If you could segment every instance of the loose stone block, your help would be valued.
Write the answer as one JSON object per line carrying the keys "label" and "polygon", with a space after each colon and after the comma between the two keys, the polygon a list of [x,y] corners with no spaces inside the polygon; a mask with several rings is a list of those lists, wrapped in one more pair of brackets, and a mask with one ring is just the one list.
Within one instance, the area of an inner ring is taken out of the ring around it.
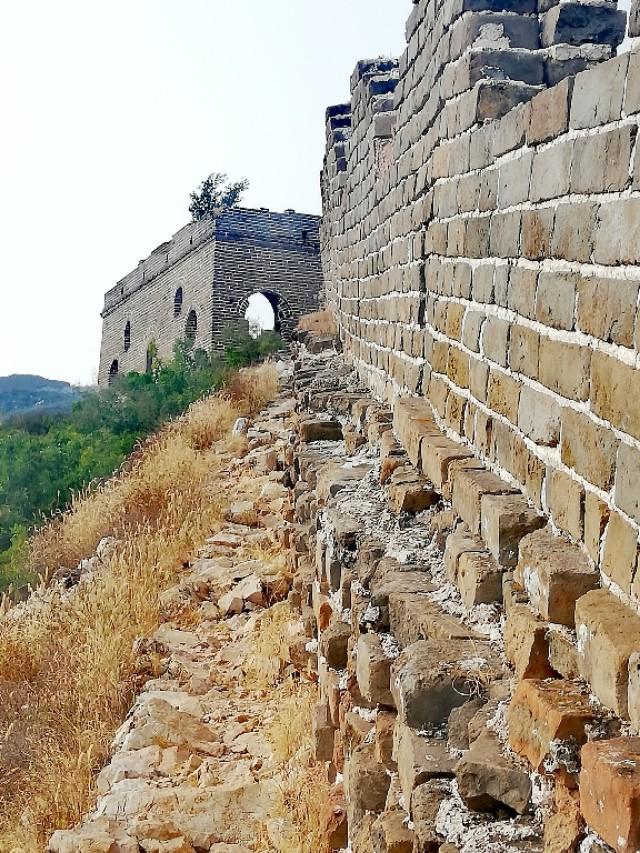
{"label": "loose stone block", "polygon": [[459,706],[469,699],[473,690],[470,680],[470,675],[457,665],[462,661],[475,659],[487,649],[469,640],[452,640],[446,641],[431,639],[417,642],[404,649],[391,668],[391,689],[398,712],[399,720],[412,728],[427,729],[445,723],[452,709]]}
{"label": "loose stone block", "polygon": [[546,620],[573,627],[576,601],[586,593],[598,586],[599,580],[598,574],[591,566],[587,558],[578,547],[554,535],[546,528],[530,534],[521,540],[519,558],[514,579],[528,591],[532,607]]}
{"label": "loose stone block", "polygon": [[626,26],[626,14],[609,4],[591,5],[586,9],[584,4],[579,2],[567,2],[553,7],[544,15],[541,36],[542,46],[547,47],[553,44],[567,44],[574,45],[603,43],[617,46],[624,38]]}
{"label": "loose stone block", "polygon": [[531,507],[523,496],[515,494],[502,495],[486,494],[481,497],[481,535],[494,558],[503,567],[514,568],[518,561],[519,544],[523,537],[545,525],[545,518]]}
{"label": "loose stone block", "polygon": [[394,746],[393,757],[397,765],[399,777],[405,804],[411,804],[413,790],[419,785],[430,780],[440,778],[452,778],[454,774],[455,759],[450,757],[446,740],[439,740],[422,735],[417,731],[398,721],[394,731]]}
{"label": "loose stone block", "polygon": [[580,778],[580,807],[586,821],[606,843],[612,846],[616,853],[633,853],[640,848],[640,737],[627,737],[587,743],[583,748],[581,755],[582,767]]}
{"label": "loose stone block", "polygon": [[339,421],[335,420],[305,420],[300,423],[299,430],[300,441],[303,443],[311,443],[319,441],[341,441],[343,437],[342,427]]}
{"label": "loose stone block", "polygon": [[450,784],[445,780],[432,780],[419,785],[413,792],[411,803],[411,816],[417,843],[417,853],[431,853],[431,851],[445,851],[441,844],[442,838],[436,831],[436,821],[441,805],[450,794]]}
{"label": "loose stone block", "polygon": [[422,596],[408,593],[392,593],[389,598],[389,620],[391,632],[398,642],[401,648],[406,648],[419,640],[428,639],[451,640],[469,639],[480,640],[479,635],[457,618],[447,614],[435,603]]}
{"label": "loose stone block", "polygon": [[459,558],[457,583],[465,608],[469,610],[479,604],[490,604],[502,601],[502,580],[503,570],[493,557],[485,553],[463,552]]}
{"label": "loose stone block", "polygon": [[356,672],[358,684],[361,693],[369,702],[393,707],[394,703],[390,690],[390,670],[392,658],[385,653],[379,635],[374,633],[360,635],[357,645],[357,661]]}
{"label": "loose stone block", "polygon": [[474,811],[495,811],[505,806],[521,815],[528,810],[531,794],[531,781],[527,773],[504,755],[498,737],[492,732],[486,731],[472,744],[470,750],[465,754],[456,767],[456,775],[459,792],[467,807]]}
{"label": "loose stone block", "polygon": [[513,604],[509,609],[505,629],[505,653],[508,661],[515,669],[517,680],[529,678],[541,679],[552,677],[554,673],[549,662],[549,649],[546,635],[547,625],[534,614],[526,604]]}
{"label": "loose stone block", "polygon": [[593,691],[603,704],[620,716],[628,719],[628,672],[630,656],[640,648],[640,618],[618,599],[606,590],[599,589],[588,593],[577,602],[575,615],[578,640],[578,657],[581,674],[591,685]]}
{"label": "loose stone block", "polygon": [[459,460],[472,459],[473,455],[472,451],[454,442],[442,434],[438,436],[428,436],[423,440],[421,458],[423,471],[438,491],[443,492],[449,481],[449,474],[452,463]]}
{"label": "loose stone block", "polygon": [[587,740],[587,726],[595,722],[596,714],[584,689],[575,683],[563,680],[536,681],[531,679],[520,681],[509,707],[507,720],[509,735],[509,744],[516,753],[526,757],[535,770],[542,770],[545,760],[553,757],[554,750],[563,743],[572,739],[581,747]]}
{"label": "loose stone block", "polygon": [[417,513],[429,508],[439,501],[439,496],[433,487],[430,481],[420,476],[414,469],[398,468],[391,476],[389,484],[389,498],[391,506],[396,514],[404,512]]}
{"label": "loose stone block", "polygon": [[334,736],[335,730],[330,719],[328,707],[326,702],[321,702],[314,707],[312,719],[312,739],[314,760],[320,762],[332,761],[334,745]]}
{"label": "loose stone block", "polygon": [[385,766],[376,761],[374,743],[362,743],[354,749],[345,767],[345,791],[350,808],[356,817],[360,817],[366,812],[380,813],[384,810],[386,799],[390,784],[390,777]]}
{"label": "loose stone block", "polygon": [[456,511],[468,526],[472,534],[477,535],[481,528],[481,515],[482,499],[484,495],[497,495],[512,494],[517,491],[499,477],[488,470],[459,468],[453,472],[452,481],[452,502]]}
{"label": "loose stone block", "polygon": [[547,632],[547,638],[549,649],[549,660],[551,667],[565,679],[572,680],[580,678],[580,674],[577,641],[574,635],[561,626],[550,626]]}
{"label": "loose stone block", "polygon": [[336,669],[345,669],[347,665],[347,656],[348,642],[351,635],[351,630],[348,624],[341,622],[335,622],[326,629],[322,634],[320,640],[320,653],[326,660],[329,667]]}
{"label": "loose stone block", "polygon": [[462,554],[471,552],[483,554],[486,554],[486,547],[483,541],[477,536],[472,534],[466,525],[460,524],[447,538],[444,553],[444,564],[447,576],[451,583],[457,584],[460,558]]}
{"label": "loose stone block", "polygon": [[384,813],[377,818],[372,827],[371,834],[372,853],[411,853],[414,849],[414,834],[408,823],[407,815],[401,809],[394,809]]}

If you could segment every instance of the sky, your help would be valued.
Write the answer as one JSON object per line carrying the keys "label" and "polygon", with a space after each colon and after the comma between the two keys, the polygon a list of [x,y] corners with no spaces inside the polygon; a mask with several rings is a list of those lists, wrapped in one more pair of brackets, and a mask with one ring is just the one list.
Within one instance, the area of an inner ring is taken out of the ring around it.
{"label": "sky", "polygon": [[324,150],[324,109],[349,98],[349,77],[358,58],[400,54],[404,46],[404,24],[411,7],[409,0],[115,0],[33,0],[23,3],[0,2],[0,105],[2,124],[0,167],[0,226],[2,261],[0,268],[0,374],[34,373],[79,384],[95,381],[98,364],[103,294],[156,247],[188,221],[189,194],[210,171],[224,171],[233,179],[248,178],[251,184],[243,205],[320,213],[319,176]]}

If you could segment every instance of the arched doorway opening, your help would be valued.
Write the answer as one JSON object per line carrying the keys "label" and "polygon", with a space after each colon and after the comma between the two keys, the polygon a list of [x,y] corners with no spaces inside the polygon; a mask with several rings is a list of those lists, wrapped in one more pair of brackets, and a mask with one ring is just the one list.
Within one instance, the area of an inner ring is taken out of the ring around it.
{"label": "arched doorway opening", "polygon": [[111,364],[109,370],[108,379],[109,385],[117,378],[119,371],[119,363],[116,358]]}
{"label": "arched doorway opening", "polygon": [[289,339],[294,324],[292,307],[277,291],[262,290],[264,291],[255,291],[252,295],[241,300],[238,304],[237,308],[239,316],[249,321],[250,328],[260,325],[259,332],[271,329],[282,336],[285,340]]}
{"label": "arched doorway opening", "polygon": [[198,324],[197,313],[193,310],[191,310],[188,315],[185,327],[185,336],[188,342],[194,342],[197,336]]}
{"label": "arched doorway opening", "polygon": [[278,320],[275,306],[265,293],[258,292],[253,294],[249,297],[247,306],[244,315],[249,324],[249,332],[252,337],[256,338],[265,331],[275,331]]}

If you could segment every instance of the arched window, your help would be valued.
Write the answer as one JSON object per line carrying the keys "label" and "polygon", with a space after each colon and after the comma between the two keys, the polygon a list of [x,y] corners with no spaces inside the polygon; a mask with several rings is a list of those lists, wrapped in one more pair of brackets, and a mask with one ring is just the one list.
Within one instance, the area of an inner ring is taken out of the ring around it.
{"label": "arched window", "polygon": [[124,332],[124,347],[125,353],[129,351],[131,344],[131,323],[128,321],[126,324]]}
{"label": "arched window", "polygon": [[183,288],[179,287],[176,292],[174,298],[174,316],[179,317],[182,311],[183,301]]}
{"label": "arched window", "polygon": [[189,341],[193,341],[196,339],[198,326],[197,313],[193,310],[189,312],[186,323],[185,331],[186,339]]}
{"label": "arched window", "polygon": [[112,363],[109,369],[108,381],[110,385],[117,377],[119,370],[119,363],[117,359],[112,362]]}

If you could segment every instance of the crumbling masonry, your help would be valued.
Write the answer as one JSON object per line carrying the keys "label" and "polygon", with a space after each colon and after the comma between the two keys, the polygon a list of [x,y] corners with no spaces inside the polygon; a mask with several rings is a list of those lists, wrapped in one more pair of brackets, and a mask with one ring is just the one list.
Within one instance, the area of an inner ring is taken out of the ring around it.
{"label": "crumbling masonry", "polygon": [[[625,33],[627,16],[608,0],[419,0],[407,23],[407,49],[399,60],[359,61],[351,80],[352,102],[328,109],[321,238],[327,302],[334,310],[346,359],[389,413],[381,419],[374,401],[351,412],[351,449],[368,438],[381,445],[383,482],[399,462],[391,484],[397,511],[426,510],[433,502],[445,507],[431,531],[443,531],[444,571],[463,608],[458,623],[442,621],[430,604],[447,588],[425,553],[420,571],[433,575],[395,586],[392,602],[380,562],[390,543],[339,542],[329,529],[317,554],[317,594],[334,601],[320,636],[322,701],[318,709],[318,751],[327,761],[343,754],[352,850],[453,850],[436,779],[451,779],[470,812],[525,814],[533,809],[536,785],[554,783],[555,803],[548,818],[544,850],[640,850],[640,604],[639,541],[640,519],[640,152],[636,143],[640,110],[640,50],[613,56]],[[478,606],[503,607],[507,624],[498,639],[516,676],[506,694],[495,682],[491,649],[472,650]],[[346,689],[357,706],[388,708],[390,716],[360,743],[337,710]],[[478,694],[495,716],[450,713],[462,702],[464,671],[481,658]],[[507,841],[470,833],[474,850],[543,850],[542,837]],[[455,774],[431,741],[441,725],[464,752]],[[349,597],[352,632],[342,629],[335,600]],[[383,771],[399,772],[401,792],[390,799]],[[326,487],[318,506],[321,533],[334,491]],[[332,674],[345,665],[358,681],[339,685]],[[630,36],[640,35],[638,3],[632,5]],[[354,616],[355,593],[376,606]],[[431,828],[419,837],[416,827],[432,809]],[[350,551],[351,572],[334,556]],[[614,714],[619,723],[601,725],[602,713]],[[341,667],[331,666],[332,649],[338,647]],[[533,789],[517,773],[533,771]],[[394,641],[403,650],[398,658],[388,653]],[[341,531],[350,515],[340,506]]]}
{"label": "crumbling masonry", "polygon": [[316,308],[322,283],[318,238],[319,218],[290,210],[280,213],[263,209],[257,210],[236,208],[223,213],[213,220],[190,223],[174,235],[171,241],[161,244],[129,274],[105,295],[99,383],[106,384],[119,373],[147,370],[155,356],[165,361],[171,358],[175,341],[186,338],[192,340],[195,347],[209,351],[221,347],[226,328],[237,326],[244,318],[249,298],[256,293],[262,293],[271,304],[277,329],[287,340],[301,315]]}

